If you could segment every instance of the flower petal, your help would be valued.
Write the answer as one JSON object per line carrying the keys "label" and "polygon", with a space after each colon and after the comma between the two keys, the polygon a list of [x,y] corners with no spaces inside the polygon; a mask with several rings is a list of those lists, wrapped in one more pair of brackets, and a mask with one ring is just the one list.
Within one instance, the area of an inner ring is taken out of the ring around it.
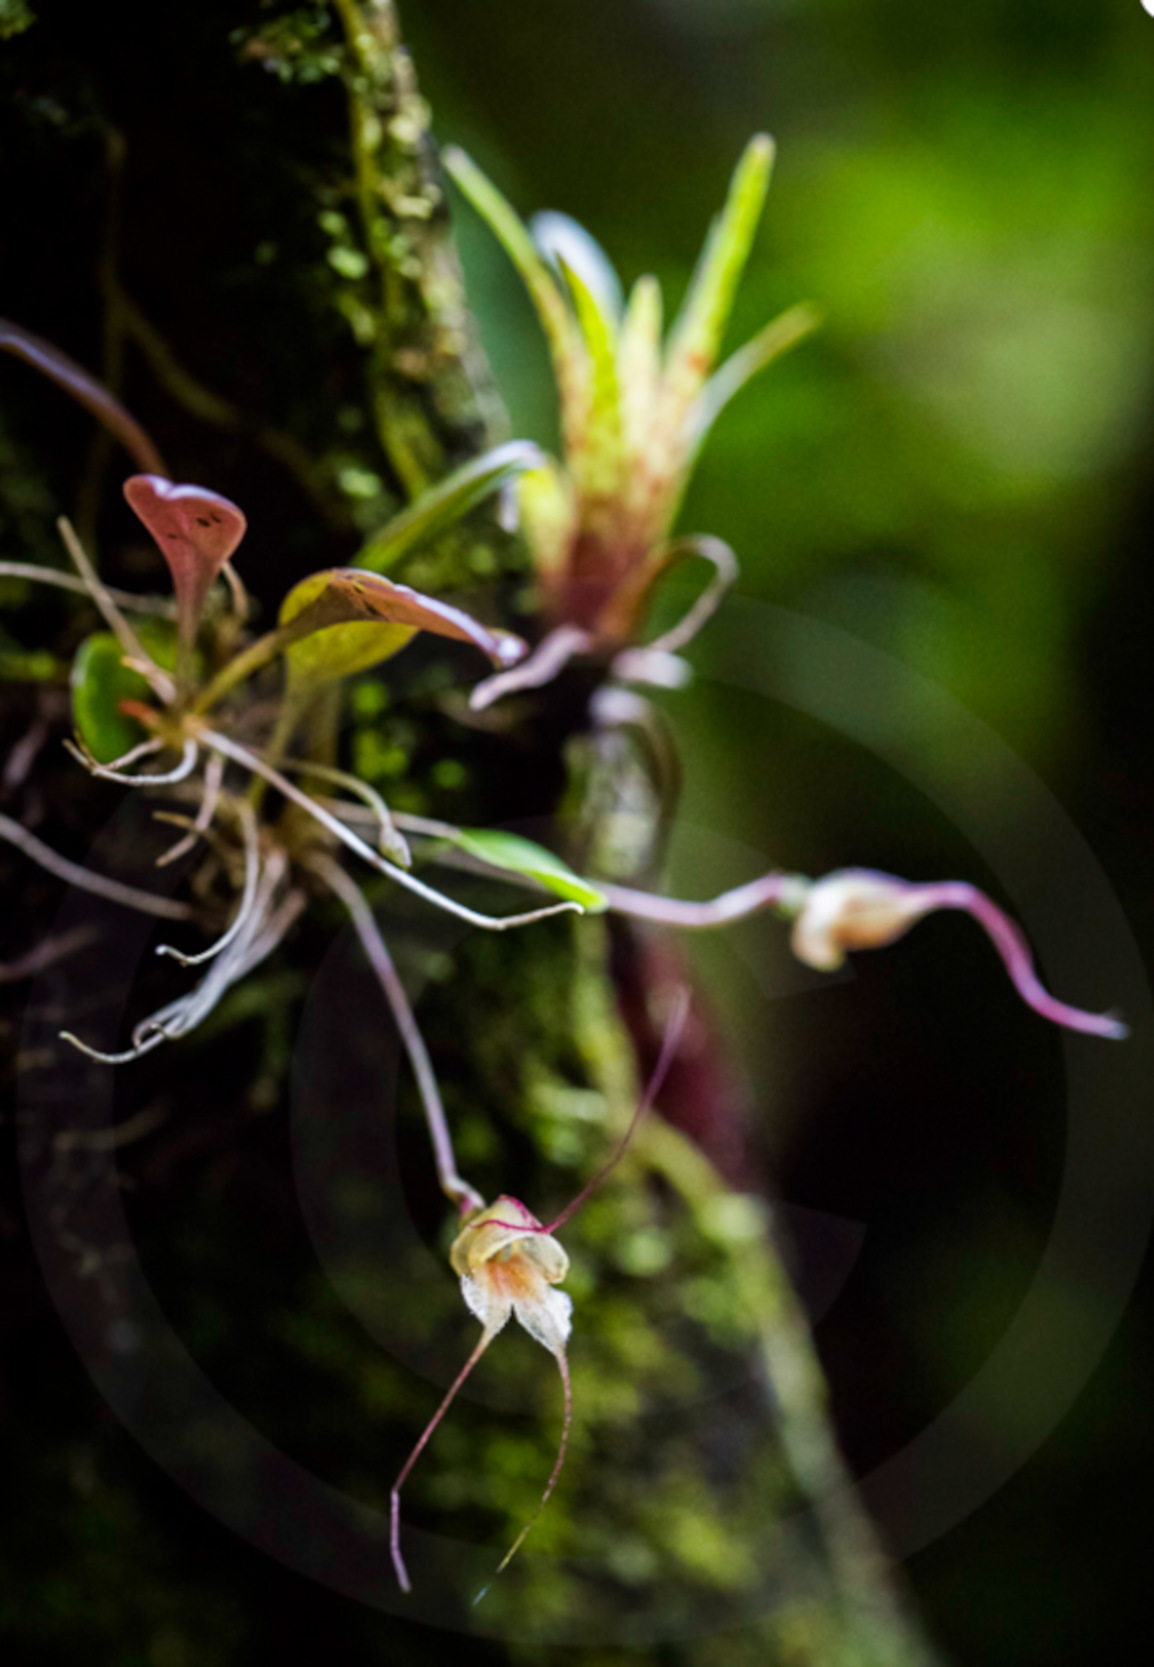
{"label": "flower petal", "polygon": [[461,1291],[467,1306],[472,1314],[481,1321],[487,1333],[494,1335],[502,1329],[508,1321],[513,1310],[512,1298],[492,1281],[467,1274],[461,1277]]}
{"label": "flower petal", "polygon": [[553,1354],[560,1358],[570,1335],[572,1322],[572,1300],[567,1293],[542,1282],[540,1288],[513,1300],[513,1310],[518,1321],[527,1332]]}

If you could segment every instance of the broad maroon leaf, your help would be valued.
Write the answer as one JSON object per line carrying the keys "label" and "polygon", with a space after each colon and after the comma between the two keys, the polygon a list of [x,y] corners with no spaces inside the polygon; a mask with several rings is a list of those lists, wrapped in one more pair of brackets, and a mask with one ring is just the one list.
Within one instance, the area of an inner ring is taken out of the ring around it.
{"label": "broad maroon leaf", "polygon": [[155,475],[136,475],[125,481],[124,494],[128,503],[155,539],[173,575],[182,635],[192,637],[211,585],[242,539],[248,524],[242,510],[228,499],[199,485],[175,484]]}

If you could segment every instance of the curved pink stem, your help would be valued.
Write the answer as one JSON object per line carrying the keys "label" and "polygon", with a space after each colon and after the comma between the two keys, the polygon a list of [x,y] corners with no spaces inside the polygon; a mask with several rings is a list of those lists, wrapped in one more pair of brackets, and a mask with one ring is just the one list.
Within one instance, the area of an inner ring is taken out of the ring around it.
{"label": "curved pink stem", "polygon": [[[564,1350],[559,1348],[555,1356],[562,1382],[564,1395],[564,1412],[562,1433],[554,1466],[537,1506],[532,1515],[519,1532],[515,1540],[500,1562],[493,1578],[497,1578],[509,1564],[542,1513],[558,1481],[565,1462],[572,1421],[572,1390],[567,1358]],[[483,1599],[491,1585],[491,1580],[478,1594],[474,1601],[474,1606]]]}
{"label": "curved pink stem", "polygon": [[539,687],[553,680],[571,659],[591,646],[592,640],[586,631],[566,623],[550,632],[520,665],[487,678],[473,688],[470,698],[470,708],[475,711],[481,711],[512,693]]}
{"label": "curved pink stem", "polygon": [[1031,951],[1020,928],[982,892],[967,882],[941,882],[919,886],[897,880],[919,903],[925,902],[926,912],[938,909],[954,909],[967,913],[981,925],[997,951],[1015,988],[1026,1004],[1045,1019],[1073,1030],[1112,1039],[1124,1039],[1129,1033],[1127,1025],[1111,1016],[1092,1014],[1059,1001],[1044,988],[1037,976]]}
{"label": "curved pink stem", "polygon": [[400,1492],[415,1463],[465,1381],[497,1333],[486,1329],[418,1440],[402,1468],[390,1493],[390,1553],[399,1584],[406,1594],[411,1592],[411,1584],[400,1547]]}
{"label": "curved pink stem", "polygon": [[526,1210],[527,1221],[512,1222],[487,1218],[475,1226],[497,1226],[529,1234],[552,1234],[574,1214],[592,1193],[600,1187],[623,1157],[639,1124],[651,1108],[663,1084],[680,1042],[690,1005],[688,990],[682,987],[677,990],[657,1063],[625,1133],[609,1161],[560,1213],[548,1224],[541,1224]]}
{"label": "curved pink stem", "polygon": [[610,908],[616,912],[677,927],[701,929],[719,927],[762,910],[785,904],[791,906],[800,900],[799,885],[808,886],[795,875],[774,871],[707,901],[695,902],[666,897],[598,880],[598,887],[609,899]]}

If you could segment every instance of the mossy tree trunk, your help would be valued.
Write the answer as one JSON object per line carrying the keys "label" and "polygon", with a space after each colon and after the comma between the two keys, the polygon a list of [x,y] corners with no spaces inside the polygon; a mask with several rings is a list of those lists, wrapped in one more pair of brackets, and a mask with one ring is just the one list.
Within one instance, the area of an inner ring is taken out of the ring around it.
{"label": "mossy tree trunk", "polygon": [[[177,475],[228,493],[249,512],[243,572],[267,611],[303,573],[351,556],[363,531],[501,433],[502,415],[469,324],[427,115],[388,0],[308,7],[181,2],[155,10],[144,38],[119,10],[46,3],[3,55],[4,310],[102,375],[156,435]],[[125,997],[105,975],[117,930],[108,914],[35,996],[33,1049],[25,1030],[22,1157],[58,1303],[91,1316],[93,1352],[102,1361],[125,1288],[102,1232],[109,1186],[131,1188],[132,1227],[174,1327],[204,1370],[274,1443],[379,1513],[359,1529],[357,1597],[388,1608],[395,1600],[380,1530],[391,1478],[473,1333],[450,1280],[429,1273],[448,1227],[403,1071],[395,1143],[389,1143],[393,1049],[371,984],[322,909],[198,1036],[109,1081],[99,1067],[58,1074],[59,1005],[83,991],[89,1018]],[[479,1659],[552,1641],[587,1645],[591,1663],[616,1643],[676,1662],[914,1663],[929,1655],[892,1596],[872,1534],[845,1490],[818,1369],[755,1188],[734,1188],[739,1109],[714,1036],[702,1032],[696,1069],[670,1090],[694,1115],[648,1122],[614,1181],[572,1223],[576,1445],[565,1481],[524,1555],[476,1612],[445,1561],[435,1595],[444,1623],[523,1640],[473,1645]],[[273,1647],[318,1600],[291,1574],[275,1590],[242,1560],[220,1572],[222,1526],[191,1522],[142,1467],[80,1379],[42,1396],[31,1360],[62,1360],[29,1255],[6,1309],[10,1429],[26,1437],[6,1532],[10,1637],[39,1660],[138,1646],[140,1659],[227,1663]],[[671,947],[590,921],[555,923],[511,937],[468,937],[384,897],[382,917],[419,1004],[466,1170],[488,1196],[510,1191],[544,1214],[597,1165],[637,1095],[636,1047],[655,1022],[646,1001],[682,972]],[[398,805],[474,822],[542,826],[555,818],[592,686],[572,677],[541,696],[529,721],[509,731],[469,730],[452,718],[453,662],[416,650],[386,687],[372,677],[354,692],[343,746]],[[461,1406],[415,1474],[406,1509],[414,1523],[482,1545],[505,1542],[547,1475],[558,1404],[546,1357],[512,1336],[487,1361],[478,1404]],[[85,522],[110,580],[156,583],[118,497],[121,458],[24,366],[0,362],[0,523],[6,556],[55,562],[54,515],[65,509]],[[46,651],[43,682],[9,685],[4,731],[23,762],[6,778],[7,812],[80,857],[115,802],[46,746],[65,726],[60,674],[89,621],[83,610],[12,590],[7,656]],[[521,549],[484,513],[422,560],[422,582],[469,593],[496,618],[525,571]],[[14,955],[50,927],[60,889],[6,851]],[[401,1634],[335,1600],[323,1612],[327,1648],[365,1660],[387,1656]],[[146,874],[153,836],[139,814],[105,839],[105,859]],[[404,1200],[417,1230],[405,1236],[387,1212]],[[405,1633],[412,1660],[438,1647]]]}

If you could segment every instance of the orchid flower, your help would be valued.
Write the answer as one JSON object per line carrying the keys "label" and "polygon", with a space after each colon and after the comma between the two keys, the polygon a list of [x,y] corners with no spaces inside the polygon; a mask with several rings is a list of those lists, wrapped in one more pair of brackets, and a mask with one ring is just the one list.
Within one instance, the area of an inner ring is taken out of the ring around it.
{"label": "orchid flower", "polygon": [[942,909],[961,910],[977,920],[991,939],[1019,995],[1036,1013],[1062,1027],[1115,1040],[1128,1035],[1127,1025],[1109,1015],[1092,1014],[1058,1001],[1043,987],[1036,974],[1030,949],[1020,928],[982,892],[967,882],[951,881],[917,884],[873,870],[850,869],[833,872],[810,886],[802,898],[792,929],[791,945],[797,958],[817,970],[835,970],[843,964],[848,951],[889,946],[929,913]]}
{"label": "orchid flower", "polygon": [[658,1062],[625,1132],[610,1160],[557,1217],[543,1225],[521,1200],[502,1194],[493,1203],[466,1210],[449,1254],[467,1308],[482,1324],[481,1336],[406,1460],[391,1491],[390,1553],[401,1590],[411,1592],[411,1583],[400,1547],[400,1492],[408,1476],[469,1374],[512,1317],[556,1359],[564,1393],[564,1423],[555,1462],[536,1509],[496,1569],[494,1579],[512,1560],[552,1494],[564,1464],[572,1418],[572,1394],[567,1353],[572,1321],[572,1299],[557,1287],[566,1277],[570,1260],[554,1234],[604,1182],[626,1152],[635,1131],[659,1093],[680,1042],[689,1008],[688,994],[680,989],[674,997]]}

